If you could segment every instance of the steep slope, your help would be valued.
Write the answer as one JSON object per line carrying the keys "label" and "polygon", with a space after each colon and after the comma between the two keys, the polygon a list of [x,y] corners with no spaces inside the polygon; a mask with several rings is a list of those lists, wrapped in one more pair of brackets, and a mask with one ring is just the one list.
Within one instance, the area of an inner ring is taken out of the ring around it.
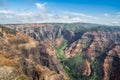
{"label": "steep slope", "polygon": [[0,80],[68,80],[68,77],[65,73],[64,75],[64,71],[59,63],[56,58],[48,53],[48,50],[50,51],[51,49],[47,49],[50,47],[42,44],[39,44],[38,42],[31,38],[27,36],[20,32],[17,32],[11,29],[4,27],[0,26]]}
{"label": "steep slope", "polygon": [[17,30],[25,33],[35,39],[39,41],[40,43],[49,44],[53,50],[53,51],[57,52],[52,55],[56,58],[56,56],[61,63],[66,71],[73,80],[115,80],[119,80],[119,77],[115,75],[120,75],[120,70],[118,66],[119,66],[120,60],[120,50],[119,52],[120,44],[120,27],[114,26],[95,25],[91,24],[81,24],[83,25],[76,23],[78,24],[32,24],[6,25],[6,26]]}

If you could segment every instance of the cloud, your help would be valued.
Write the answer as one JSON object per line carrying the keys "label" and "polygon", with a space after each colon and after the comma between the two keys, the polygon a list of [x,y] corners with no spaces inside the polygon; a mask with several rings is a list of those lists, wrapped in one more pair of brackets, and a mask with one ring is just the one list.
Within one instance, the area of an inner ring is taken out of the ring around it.
{"label": "cloud", "polygon": [[5,14],[3,15],[8,14],[14,14],[14,11],[8,10],[2,10],[1,9],[0,14]]}
{"label": "cloud", "polygon": [[0,24],[7,23],[46,23],[44,22],[48,23],[47,22],[51,23],[49,22],[56,23],[67,23],[80,22],[95,23],[101,24],[114,25],[120,25],[120,19],[115,17],[113,18],[114,17],[110,18],[112,17],[105,18],[107,17],[95,17],[90,15],[82,14],[84,13],[69,12],[70,13],[66,12],[62,13],[62,12],[58,14],[54,13],[50,13],[46,11],[43,10],[47,8],[45,6],[44,9],[40,10],[38,10],[38,12],[26,11],[24,10],[23,12],[19,12],[11,10],[0,10]]}
{"label": "cloud", "polygon": [[106,13],[102,15],[106,16],[104,17],[110,17],[110,14]]}
{"label": "cloud", "polygon": [[31,12],[26,12],[17,14],[15,15],[22,16],[32,16],[34,14]]}
{"label": "cloud", "polygon": [[92,18],[96,19],[96,17],[90,15],[82,14],[84,13],[79,13],[73,12],[65,11],[62,13],[75,16],[79,16],[83,17]]}
{"label": "cloud", "polygon": [[28,11],[28,9],[23,11],[24,12],[20,12],[20,13],[15,11],[9,10],[4,10],[0,11],[1,14],[5,14],[1,16],[0,17],[1,18],[5,19],[3,20],[5,21],[0,21],[0,23],[4,22],[13,23],[20,23],[18,22],[23,23],[21,22],[25,23],[34,22],[32,23],[36,22],[34,23],[39,22],[39,23],[44,22],[62,22],[66,23],[69,22],[67,23],[78,22],[83,22],[88,21],[88,18],[92,19],[96,19],[95,18],[94,16],[87,15],[82,13],[70,12],[67,11],[63,13],[61,13],[61,10],[59,14],[53,13],[49,13],[53,11],[51,9],[50,12],[48,11],[46,7],[47,3],[46,2],[44,3],[35,3],[36,9],[37,11],[37,8],[40,9],[36,12]]}
{"label": "cloud", "polygon": [[117,15],[118,18],[120,18],[120,15]]}
{"label": "cloud", "polygon": [[120,12],[118,12],[116,17],[120,18]]}
{"label": "cloud", "polygon": [[47,3],[45,2],[43,3],[35,3],[35,6],[39,9],[40,9],[38,14],[36,15],[39,16],[40,20],[42,19],[44,19],[42,20],[47,19],[48,15],[48,9],[46,7]]}
{"label": "cloud", "polygon": [[0,10],[0,19],[4,19],[2,20],[0,20],[0,23],[26,23],[37,22],[50,20],[48,19],[49,17],[48,12],[46,7],[45,7],[47,3],[35,3],[36,9],[36,10],[38,9],[36,8],[41,9],[36,12],[29,11],[28,9],[25,10],[21,12],[15,11],[4,9],[5,10]]}
{"label": "cloud", "polygon": [[46,3],[35,3],[36,7],[40,9],[45,9],[45,5],[48,3],[44,2]]}
{"label": "cloud", "polygon": [[[94,16],[83,13],[78,12],[66,11],[60,11],[57,13],[53,13],[56,11],[52,10],[48,10],[46,7],[47,3],[35,3],[34,6],[36,7],[36,11],[35,12],[31,11],[29,10],[31,9],[25,9],[24,11],[18,12],[20,11],[15,11],[6,9],[0,10],[0,24],[9,23],[47,23],[47,22],[51,23],[49,22],[56,23],[54,22],[59,23],[66,23],[79,22],[94,23],[102,24],[113,25],[120,25],[120,19],[118,18],[120,16],[120,13],[118,13],[115,15],[109,15],[109,13],[101,14],[105,16],[103,16],[99,17],[101,16]],[[119,16],[117,17],[115,16]],[[109,16],[111,17],[108,17]]]}
{"label": "cloud", "polygon": [[115,25],[119,25],[120,23],[117,21],[113,21],[112,24]]}

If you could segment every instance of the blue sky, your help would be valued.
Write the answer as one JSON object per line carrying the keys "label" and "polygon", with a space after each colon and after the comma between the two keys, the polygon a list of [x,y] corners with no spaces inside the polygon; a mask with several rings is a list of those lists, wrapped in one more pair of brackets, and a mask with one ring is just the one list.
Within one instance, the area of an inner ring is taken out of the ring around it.
{"label": "blue sky", "polygon": [[58,22],[70,23],[75,22],[79,22],[94,23],[110,25],[120,25],[120,0],[0,0],[0,24],[17,23],[37,23]]}

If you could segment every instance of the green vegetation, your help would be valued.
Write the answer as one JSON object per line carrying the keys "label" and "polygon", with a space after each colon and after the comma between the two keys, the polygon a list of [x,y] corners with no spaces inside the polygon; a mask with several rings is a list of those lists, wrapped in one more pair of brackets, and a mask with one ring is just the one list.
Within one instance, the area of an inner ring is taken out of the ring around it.
{"label": "green vegetation", "polygon": [[22,74],[15,80],[30,80],[26,75]]}
{"label": "green vegetation", "polygon": [[12,29],[6,28],[4,28],[4,30],[6,33],[13,34],[15,35],[16,33],[16,31]]}
{"label": "green vegetation", "polygon": [[1,25],[0,26],[2,29],[4,31],[9,34],[11,34],[16,35],[16,31],[12,29],[5,27]]}
{"label": "green vegetation", "polygon": [[0,37],[4,36],[3,35],[0,31]]}
{"label": "green vegetation", "polygon": [[107,31],[111,32],[115,32],[120,31],[120,27],[112,26],[96,26],[98,27],[94,27],[88,28],[87,32],[88,31],[102,31],[109,32]]}
{"label": "green vegetation", "polygon": [[100,69],[100,61],[101,60],[97,59],[92,63],[91,67],[92,69],[92,73],[90,77],[90,80],[101,80],[102,78],[102,71],[101,70],[103,69]]}
{"label": "green vegetation", "polygon": [[101,69],[99,68],[100,64],[99,59],[96,59],[91,65],[92,74],[89,76],[82,76],[83,69],[84,67],[83,63],[84,59],[82,56],[82,52],[78,52],[75,56],[67,59],[68,58],[65,58],[64,50],[67,45],[67,42],[65,41],[63,41],[61,45],[57,48],[55,48],[57,55],[57,57],[63,66],[64,69],[66,73],[70,76],[71,80],[100,80],[102,76]]}
{"label": "green vegetation", "polygon": [[60,26],[66,30],[70,30],[76,32],[83,32],[87,29],[79,24],[75,23],[68,24],[66,23],[59,23],[57,24],[53,24],[59,26]]}
{"label": "green vegetation", "polygon": [[74,31],[76,33],[77,32],[81,32],[94,31],[106,31],[113,32],[120,31],[120,27],[118,26],[109,26],[103,25],[91,24],[87,23],[89,24],[85,23],[69,23],[71,24],[65,23],[58,23],[53,25],[58,26],[60,26],[65,29],[68,30]]}
{"label": "green vegetation", "polygon": [[72,80],[79,80],[82,78],[80,77],[84,66],[83,65],[83,60],[81,56],[81,52],[78,52],[80,53],[76,53],[78,54],[73,57],[69,58],[65,60],[64,59],[63,67],[68,75],[70,76]]}
{"label": "green vegetation", "polygon": [[67,41],[64,40],[60,46],[56,48],[55,49],[57,57],[60,61],[63,61],[65,58],[64,50],[67,45]]}
{"label": "green vegetation", "polygon": [[102,75],[101,70],[99,67],[100,67],[99,60],[95,60],[92,64],[91,66],[92,72],[93,73],[89,76],[82,76],[82,74],[81,74],[84,67],[83,62],[83,60],[81,56],[81,52],[79,53],[75,56],[64,61],[63,67],[68,75],[71,77],[71,80],[101,80],[102,79]]}

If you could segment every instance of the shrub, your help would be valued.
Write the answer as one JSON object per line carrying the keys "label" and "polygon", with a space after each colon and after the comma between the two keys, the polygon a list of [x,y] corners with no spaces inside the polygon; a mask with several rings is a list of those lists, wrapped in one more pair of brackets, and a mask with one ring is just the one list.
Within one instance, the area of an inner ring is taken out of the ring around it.
{"label": "shrub", "polygon": [[13,34],[15,35],[16,33],[16,31],[8,28],[5,28],[4,30],[6,33]]}
{"label": "shrub", "polygon": [[30,80],[26,75],[22,74],[15,80]]}
{"label": "shrub", "polygon": [[16,31],[14,30],[1,25],[0,26],[2,29],[2,30],[6,32],[6,33],[13,34],[15,35],[16,33]]}
{"label": "shrub", "polygon": [[3,35],[0,31],[0,37],[4,36]]}

